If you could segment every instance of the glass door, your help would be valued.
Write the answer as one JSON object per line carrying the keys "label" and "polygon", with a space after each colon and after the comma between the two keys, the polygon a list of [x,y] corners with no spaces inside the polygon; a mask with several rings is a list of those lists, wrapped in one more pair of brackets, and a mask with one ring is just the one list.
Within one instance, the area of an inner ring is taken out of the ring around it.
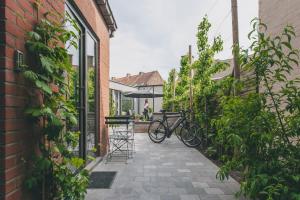
{"label": "glass door", "polygon": [[93,37],[88,33],[87,35],[86,33],[86,66],[87,66],[86,70],[87,88],[86,86],[87,100],[87,116],[86,145],[87,155],[90,156],[94,156],[97,149],[96,127],[97,109],[97,104],[96,106],[97,99],[96,92],[97,92],[96,88],[97,82],[96,84],[97,70],[96,65],[97,61],[96,52],[96,48],[97,44]]}
{"label": "glass door", "polygon": [[78,34],[78,48],[70,47],[69,49],[67,43],[69,58],[76,72],[72,75],[68,75],[68,83],[70,87],[70,97],[68,97],[73,104],[77,108],[78,114],[77,118],[78,120],[78,126],[69,128],[74,131],[78,131],[80,134],[78,147],[72,147],[73,152],[88,162],[88,157],[90,156],[95,157],[97,148],[97,125],[99,109],[98,110],[97,85],[98,76],[97,63],[97,41],[85,24],[76,13],[76,10],[68,2],[66,5],[66,11],[69,16],[78,23],[80,30],[76,32],[76,29],[67,23],[66,28]]}
{"label": "glass door", "polygon": [[[83,158],[81,144],[81,140],[82,134],[84,129],[82,121],[84,121],[84,107],[81,100],[84,92],[82,85],[83,80],[81,75],[83,67],[82,60],[82,37],[81,39],[83,29],[78,25],[79,30],[75,29],[71,23],[67,21],[65,25],[65,28],[75,33],[77,37],[72,40],[77,43],[78,48],[76,48],[69,43],[71,42],[66,42],[66,46],[69,56],[70,62],[72,65],[74,70],[74,74],[67,74],[67,82],[70,92],[69,96],[65,97],[70,100],[73,105],[77,110],[77,118],[78,124],[75,126],[70,127],[70,126],[66,127],[70,130],[78,133],[79,137],[79,142],[77,146],[69,146],[70,150],[76,155]],[[67,14],[71,17],[69,18],[75,19],[71,11],[67,9]]]}

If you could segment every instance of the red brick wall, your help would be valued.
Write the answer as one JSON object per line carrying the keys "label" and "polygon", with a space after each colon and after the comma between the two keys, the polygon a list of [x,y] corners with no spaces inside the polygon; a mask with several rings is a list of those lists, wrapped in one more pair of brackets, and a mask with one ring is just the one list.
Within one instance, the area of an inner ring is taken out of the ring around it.
{"label": "red brick wall", "polygon": [[109,115],[109,34],[106,26],[100,14],[94,1],[89,1],[75,0],[76,4],[79,8],[82,13],[85,17],[89,24],[100,40],[99,49],[98,48],[100,70],[99,83],[98,87],[100,90],[99,98],[100,100],[99,104],[100,114],[100,126],[98,130],[100,134],[100,141],[101,153],[102,155],[106,153],[107,145],[107,132],[104,121],[104,117]]}
{"label": "red brick wall", "polygon": [[[5,155],[4,148],[4,131],[0,128],[0,199],[3,199],[4,191],[4,178],[5,180],[4,173],[4,153]],[[1,57],[0,62],[0,127],[1,127],[3,127],[4,123],[4,117],[2,113],[3,108],[2,108],[4,105],[3,101],[4,99],[3,95],[4,91],[2,84],[4,78],[2,70],[3,68],[3,60]],[[3,54],[4,50],[3,46],[3,42],[5,39],[4,34],[1,32],[4,32],[3,23],[4,25],[3,20],[5,16],[4,8],[4,0],[0,0],[0,32],[1,30],[0,37],[0,53]]]}
{"label": "red brick wall", "polygon": [[[43,6],[37,11],[32,4],[35,0],[0,0],[0,199],[11,200],[20,200],[31,199],[26,197],[24,190],[22,188],[22,181],[24,177],[24,170],[23,160],[33,153],[32,137],[33,135],[31,124],[27,122],[23,114],[23,111],[28,100],[24,91],[26,84],[20,74],[13,71],[14,63],[13,59],[15,50],[20,50],[26,52],[24,44],[26,32],[30,31],[39,19],[43,17],[43,13],[50,11],[55,11],[62,14],[64,11],[64,0],[41,0]],[[101,103],[100,108],[101,114],[99,132],[106,134],[103,117],[108,114],[108,98],[109,94],[108,90],[109,64],[109,37],[107,29],[95,5],[92,0],[77,0],[76,3],[86,17],[91,26],[101,40],[99,51],[100,59],[100,78],[99,85],[101,93],[99,98]]]}
{"label": "red brick wall", "polygon": [[63,12],[64,6],[63,1],[42,1],[43,5],[39,13],[34,7],[31,0],[2,0],[0,7],[0,88],[0,153],[1,157],[0,180],[0,199],[11,200],[26,199],[25,193],[22,189],[22,182],[25,172],[23,161],[31,155],[33,150],[32,139],[32,128],[23,115],[23,111],[25,106],[28,101],[26,97],[25,90],[26,84],[23,78],[19,74],[14,72],[14,53],[17,49],[26,53],[24,44],[26,32],[32,30],[33,26],[42,15],[46,11],[54,10]]}

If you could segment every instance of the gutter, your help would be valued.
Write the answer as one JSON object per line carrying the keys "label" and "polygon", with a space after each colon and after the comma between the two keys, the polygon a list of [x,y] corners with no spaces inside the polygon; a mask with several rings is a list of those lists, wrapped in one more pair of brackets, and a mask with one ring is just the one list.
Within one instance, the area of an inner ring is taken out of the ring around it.
{"label": "gutter", "polygon": [[95,1],[98,6],[106,24],[108,28],[110,37],[113,37],[114,35],[114,33],[117,29],[118,28],[113,13],[109,4],[108,0],[95,0]]}

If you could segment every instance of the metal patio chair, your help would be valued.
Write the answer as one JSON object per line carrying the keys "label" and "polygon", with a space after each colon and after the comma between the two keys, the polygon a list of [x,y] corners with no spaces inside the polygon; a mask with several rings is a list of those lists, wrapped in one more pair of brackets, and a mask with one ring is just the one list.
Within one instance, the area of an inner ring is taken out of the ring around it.
{"label": "metal patio chair", "polygon": [[134,133],[133,129],[134,124],[132,118],[129,116],[116,116],[112,117],[107,117],[105,118],[105,122],[108,127],[110,131],[109,138],[109,151],[107,156],[106,161],[113,161],[113,157],[118,157],[118,158],[122,157],[126,159],[126,163],[127,163],[127,159],[131,158],[133,155],[135,148],[134,137]]}

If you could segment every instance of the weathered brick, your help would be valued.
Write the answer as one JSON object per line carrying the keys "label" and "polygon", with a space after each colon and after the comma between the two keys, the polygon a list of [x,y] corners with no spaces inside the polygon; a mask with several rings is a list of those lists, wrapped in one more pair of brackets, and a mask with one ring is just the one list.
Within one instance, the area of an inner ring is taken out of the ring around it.
{"label": "weathered brick", "polygon": [[27,88],[26,88],[21,85],[15,84],[11,84],[8,83],[0,85],[0,91],[6,94],[7,95],[19,96],[23,96],[23,97],[27,95]]}
{"label": "weathered brick", "polygon": [[[18,131],[6,132],[5,137],[4,135],[4,140],[6,144],[10,144],[22,141],[25,145],[26,143],[26,141],[29,140],[31,140],[27,138],[31,136],[29,129],[30,131],[30,128],[26,128],[29,130],[24,131],[20,130]],[[26,147],[27,146],[23,147],[26,148]],[[30,149],[29,147],[28,149]]]}
{"label": "weathered brick", "polygon": [[26,98],[22,97],[6,96],[4,98],[4,102],[7,107],[22,107],[29,101]]}
{"label": "weathered brick", "polygon": [[32,25],[28,23],[26,19],[24,18],[18,17],[17,20],[17,24],[20,29],[21,27],[21,29],[26,31],[31,29],[32,27]]}
{"label": "weathered brick", "polygon": [[12,192],[7,194],[7,197],[6,195],[5,200],[17,200],[22,199],[22,191],[20,190],[15,190]]}
{"label": "weathered brick", "polygon": [[7,156],[10,156],[16,154],[16,153],[20,153],[21,149],[22,151],[20,144],[18,143],[13,143],[15,144],[11,144],[3,146],[2,148],[5,152],[6,157]]}
{"label": "weathered brick", "polygon": [[5,193],[9,193],[16,189],[16,181],[14,180],[7,182],[4,186]]}
{"label": "weathered brick", "polygon": [[0,57],[0,69],[13,69],[14,65],[14,62],[12,58]]}
{"label": "weathered brick", "polygon": [[6,23],[5,26],[5,28],[6,32],[7,32],[15,36],[16,37],[24,38],[25,36],[25,31],[20,28],[17,24],[10,23]]}
{"label": "weathered brick", "polygon": [[8,22],[16,24],[17,15],[16,15],[15,11],[12,10],[8,8],[6,9],[5,10],[5,18]]}
{"label": "weathered brick", "polygon": [[21,166],[15,166],[15,167],[7,169],[5,172],[5,179],[8,180],[13,180],[11,179],[15,178],[21,174],[22,172]]}
{"label": "weathered brick", "polygon": [[12,156],[5,158],[4,163],[5,169],[9,169],[15,167],[17,163],[16,161],[16,157],[15,156]]}
{"label": "weathered brick", "polygon": [[11,131],[23,130],[27,128],[27,124],[24,120],[24,119],[20,118],[22,119],[6,119],[2,126],[0,126],[0,130]]}
{"label": "weathered brick", "polygon": [[37,19],[35,15],[34,17],[34,13],[32,13],[26,12],[25,15],[24,20],[26,20],[29,24],[34,25],[37,21]]}
{"label": "weathered brick", "polygon": [[0,70],[0,77],[7,82],[14,83],[23,84],[25,82],[24,77],[23,77],[18,73],[17,73],[13,70]]}
{"label": "weathered brick", "polygon": [[18,0],[18,3],[19,5],[24,11],[25,12],[33,13],[33,9],[34,9],[33,5],[30,1],[22,0]]}
{"label": "weathered brick", "polygon": [[4,51],[0,51],[0,56],[3,57],[14,57],[14,49],[8,46],[5,46],[4,49]]}
{"label": "weathered brick", "polygon": [[23,39],[18,39],[15,41],[16,45],[15,44],[16,49],[17,49],[24,52],[22,53],[25,53],[25,40]]}
{"label": "weathered brick", "polygon": [[6,45],[10,47],[14,47],[16,44],[16,43],[15,40],[16,42],[15,38],[16,37],[14,37],[8,33],[5,34],[5,39]]}
{"label": "weathered brick", "polygon": [[20,6],[16,0],[7,0],[5,6],[9,8],[15,12],[16,14],[17,15],[24,16],[24,12],[23,10]]}

